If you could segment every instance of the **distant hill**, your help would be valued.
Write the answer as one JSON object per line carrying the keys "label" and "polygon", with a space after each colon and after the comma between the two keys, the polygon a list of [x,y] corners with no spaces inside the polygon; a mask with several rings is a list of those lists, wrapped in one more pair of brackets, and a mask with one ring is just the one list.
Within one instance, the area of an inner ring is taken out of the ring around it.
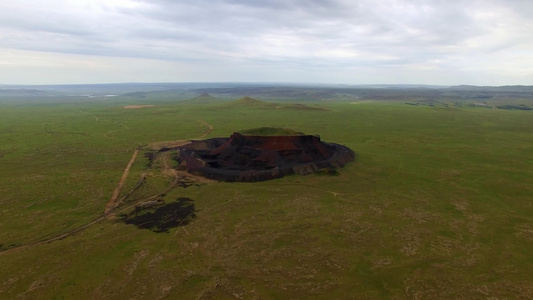
{"label": "distant hill", "polygon": [[183,103],[196,104],[207,104],[220,102],[223,101],[218,98],[212,96],[207,93],[202,93],[202,94],[193,98],[192,99],[183,101]]}
{"label": "distant hill", "polygon": [[54,94],[49,91],[47,91],[35,89],[0,89],[0,96],[47,96],[52,95]]}
{"label": "distant hill", "polygon": [[449,87],[449,90],[462,91],[475,91],[496,92],[533,92],[533,86],[516,85],[500,86],[482,86],[462,85],[458,85],[460,86],[455,86]]}
{"label": "distant hill", "polygon": [[[397,85],[349,85],[262,83],[123,83],[121,84],[82,84],[60,85],[0,85],[0,99],[5,102],[16,98],[16,101],[45,101],[49,103],[54,102],[77,101],[81,99],[116,97],[112,100],[135,100],[142,99],[143,103],[148,101],[171,102],[179,101],[191,104],[205,104],[216,103],[227,106],[231,101],[245,95],[249,96],[233,101],[233,105],[244,105],[268,108],[274,106],[274,102],[281,103],[279,108],[286,109],[284,104],[300,102],[312,108],[320,107],[309,104],[314,101],[337,101],[342,102],[365,101],[431,102],[442,101],[454,102],[458,99],[469,101],[506,101],[515,99],[533,101],[533,86],[518,85],[510,86],[471,86],[467,85],[455,86]],[[288,109],[296,109],[303,110],[307,107],[289,105]],[[503,105],[509,103],[497,103]]]}
{"label": "distant hill", "polygon": [[246,96],[233,101],[232,101],[228,104],[234,105],[245,106],[249,106],[264,105],[269,103]]}
{"label": "distant hill", "polygon": [[133,93],[128,93],[121,95],[124,96],[129,97],[142,98],[146,98],[148,93],[146,92],[131,92]]}

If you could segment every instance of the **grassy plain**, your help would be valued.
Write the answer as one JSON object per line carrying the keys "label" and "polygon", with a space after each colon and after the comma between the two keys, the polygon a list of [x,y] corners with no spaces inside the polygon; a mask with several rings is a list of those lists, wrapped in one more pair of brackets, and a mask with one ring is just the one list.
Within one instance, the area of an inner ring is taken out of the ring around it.
{"label": "grassy plain", "polygon": [[[231,132],[260,127],[282,127],[309,134],[319,134],[324,141],[343,144],[356,151],[357,159],[334,175],[289,176],[281,179],[256,183],[209,183],[174,189],[163,197],[168,203],[182,196],[194,200],[197,216],[187,225],[171,229],[168,233],[157,233],[125,224],[118,219],[104,220],[72,236],[53,242],[0,252],[0,299],[121,299],[125,297],[139,299],[427,299],[446,298],[475,299],[533,299],[533,196],[533,112],[469,107],[415,106],[389,102],[339,103],[332,102],[314,103],[329,110],[282,110],[270,105],[192,105],[144,100],[156,106],[139,109],[123,109],[119,99],[105,102],[20,105],[0,103],[0,244],[4,250],[64,233],[100,217],[134,149],[153,142],[198,138],[207,130],[206,122],[214,128],[207,137],[229,136]],[[152,194],[168,186],[170,179],[157,169],[157,163],[145,184],[131,198]],[[131,189],[145,170],[148,160],[140,155],[133,166],[124,190]]]}

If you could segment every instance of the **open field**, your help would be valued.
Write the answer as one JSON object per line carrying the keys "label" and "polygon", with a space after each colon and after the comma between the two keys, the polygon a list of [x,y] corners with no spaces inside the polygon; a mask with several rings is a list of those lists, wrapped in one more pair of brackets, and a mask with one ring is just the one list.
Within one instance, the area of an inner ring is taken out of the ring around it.
{"label": "open field", "polygon": [[[453,104],[462,100],[450,100],[447,104],[417,105],[418,100],[395,102],[312,102],[323,109],[281,109],[272,105],[240,105],[231,103],[198,105],[144,98],[128,104],[129,97],[105,101],[23,105],[8,101],[0,105],[0,250],[0,299],[122,299],[125,295],[138,299],[351,299],[532,299],[533,295],[533,112]],[[157,142],[228,136],[235,131],[268,126],[288,128],[308,134],[319,134],[323,141],[346,145],[357,153],[356,161],[341,169],[338,175],[316,174],[255,183],[194,182],[176,186],[159,197],[176,210],[187,208],[189,218],[165,230],[148,230],[124,223],[119,215],[101,220],[75,234],[57,241],[20,248],[16,247],[59,236],[101,217],[135,149],[141,149],[118,196],[131,191],[124,202],[133,203],[166,190],[175,180],[168,166],[176,163],[161,154],[151,163],[145,155]],[[122,109],[127,105],[155,105],[133,109]],[[145,179],[138,189],[134,189],[144,173]]]}

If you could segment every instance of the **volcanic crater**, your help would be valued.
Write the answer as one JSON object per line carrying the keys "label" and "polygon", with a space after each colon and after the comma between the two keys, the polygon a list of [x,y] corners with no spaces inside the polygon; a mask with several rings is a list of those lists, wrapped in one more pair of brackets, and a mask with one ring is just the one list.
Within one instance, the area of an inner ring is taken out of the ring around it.
{"label": "volcanic crater", "polygon": [[[262,128],[244,133],[235,132],[228,138],[215,138],[197,141],[175,148],[178,153],[175,158],[185,170],[192,174],[203,176],[212,179],[231,182],[248,182],[263,181],[278,178],[291,174],[305,175],[324,170],[333,173],[355,159],[355,153],[347,147],[339,144],[322,142],[318,136],[301,134],[293,131],[276,129],[272,130]],[[262,133],[266,132],[275,132],[288,133],[291,135],[258,135],[253,133]]]}

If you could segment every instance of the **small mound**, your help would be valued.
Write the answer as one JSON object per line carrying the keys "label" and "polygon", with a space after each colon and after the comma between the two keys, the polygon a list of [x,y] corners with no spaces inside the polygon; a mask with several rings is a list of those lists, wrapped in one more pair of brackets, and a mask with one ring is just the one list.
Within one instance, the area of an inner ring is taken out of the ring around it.
{"label": "small mound", "polygon": [[184,102],[186,103],[203,104],[211,103],[220,102],[221,100],[208,94],[209,93],[202,93],[202,94],[193,98],[189,100],[185,100]]}
{"label": "small mound", "polygon": [[240,134],[246,135],[267,136],[290,136],[303,135],[303,133],[292,130],[287,128],[271,127],[261,127],[259,128],[249,129],[247,130],[239,131]]}
{"label": "small mound", "polygon": [[240,98],[232,102],[231,103],[231,104],[240,105],[261,105],[266,104],[266,102],[253,98],[246,96],[241,98]]}

